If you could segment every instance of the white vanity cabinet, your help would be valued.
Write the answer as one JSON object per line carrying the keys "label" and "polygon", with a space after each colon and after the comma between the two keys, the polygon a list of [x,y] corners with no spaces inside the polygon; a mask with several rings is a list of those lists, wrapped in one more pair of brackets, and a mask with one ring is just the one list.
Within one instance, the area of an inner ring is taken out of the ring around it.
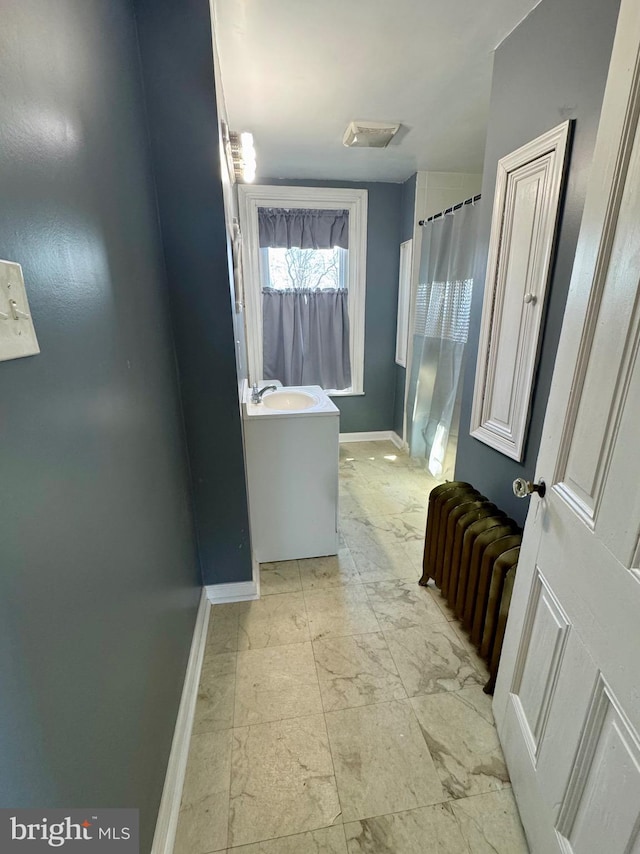
{"label": "white vanity cabinet", "polygon": [[[304,409],[281,410],[250,402],[250,389],[246,392],[243,407],[244,434],[252,546],[255,559],[262,563],[336,554],[338,549],[337,512],[338,506],[339,411],[320,386],[278,389],[279,394],[302,392],[313,397],[314,403]],[[291,394],[289,400],[294,401],[301,399],[298,394]]]}

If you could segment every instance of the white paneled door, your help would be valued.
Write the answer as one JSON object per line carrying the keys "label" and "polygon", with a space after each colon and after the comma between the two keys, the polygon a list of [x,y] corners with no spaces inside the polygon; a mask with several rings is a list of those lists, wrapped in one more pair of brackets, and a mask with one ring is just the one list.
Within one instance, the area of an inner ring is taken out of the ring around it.
{"label": "white paneled door", "polygon": [[640,854],[640,160],[640,2],[623,0],[609,75],[572,280],[535,478],[546,482],[546,496],[532,495],[494,702],[494,711],[522,818],[533,854]]}

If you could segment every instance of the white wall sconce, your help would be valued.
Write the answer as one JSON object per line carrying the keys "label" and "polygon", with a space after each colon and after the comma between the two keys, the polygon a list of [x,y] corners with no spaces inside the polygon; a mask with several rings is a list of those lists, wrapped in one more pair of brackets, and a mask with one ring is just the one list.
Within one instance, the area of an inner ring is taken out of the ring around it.
{"label": "white wall sconce", "polygon": [[255,179],[256,169],[256,155],[253,140],[253,135],[248,132],[239,133],[229,131],[229,138],[234,170],[236,179],[241,180],[246,183],[251,183]]}

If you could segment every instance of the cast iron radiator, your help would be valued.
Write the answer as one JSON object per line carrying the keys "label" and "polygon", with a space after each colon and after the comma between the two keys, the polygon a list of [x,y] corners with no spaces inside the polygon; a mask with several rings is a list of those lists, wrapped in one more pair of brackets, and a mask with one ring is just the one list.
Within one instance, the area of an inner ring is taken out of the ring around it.
{"label": "cast iron radiator", "polygon": [[486,693],[493,693],[522,536],[521,528],[468,483],[454,481],[437,486],[430,493],[426,529],[422,576],[419,583],[424,586],[432,579],[488,664],[490,677],[484,689]]}

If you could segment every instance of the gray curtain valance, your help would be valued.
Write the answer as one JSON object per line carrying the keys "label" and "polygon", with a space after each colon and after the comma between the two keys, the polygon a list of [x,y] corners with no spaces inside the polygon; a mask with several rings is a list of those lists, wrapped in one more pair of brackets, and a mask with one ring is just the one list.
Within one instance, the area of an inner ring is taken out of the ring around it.
{"label": "gray curtain valance", "polygon": [[328,249],[335,247],[348,248],[348,211],[344,210],[293,209],[279,208],[258,208],[259,244],[261,248],[281,248]]}

